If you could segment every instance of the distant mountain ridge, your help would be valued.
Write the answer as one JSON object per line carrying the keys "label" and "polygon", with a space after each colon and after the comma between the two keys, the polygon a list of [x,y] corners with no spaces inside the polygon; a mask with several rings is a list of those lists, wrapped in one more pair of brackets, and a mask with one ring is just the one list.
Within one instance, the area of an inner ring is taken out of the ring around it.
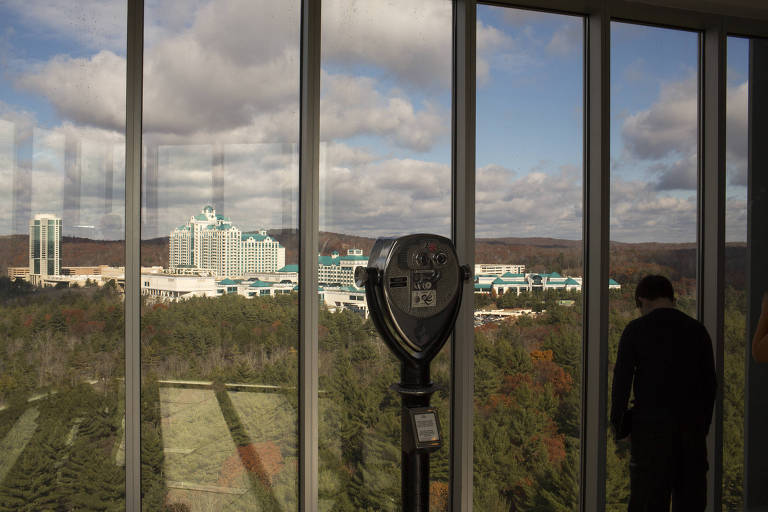
{"label": "distant mountain ridge", "polygon": [[[499,263],[524,264],[529,271],[538,272],[558,271],[566,275],[582,276],[582,241],[539,237],[519,238],[506,237],[502,238],[478,238],[476,244],[476,263]],[[652,271],[669,276],[674,281],[695,285],[697,257],[695,243],[634,243],[610,242],[611,262],[610,277],[622,283],[636,282],[642,274]],[[73,237],[64,237],[62,241],[62,266],[124,265],[124,241],[95,240]],[[344,255],[349,248],[362,249],[367,256],[375,242],[375,238],[327,232],[320,232],[318,253],[327,255],[336,250]],[[5,275],[7,266],[28,266],[28,235],[6,235],[0,237],[0,273]],[[726,247],[726,281],[735,286],[745,286],[746,243],[728,243]],[[168,236],[141,241],[141,265],[146,266],[168,266]],[[278,240],[286,249],[286,264],[298,263],[298,234],[296,230],[268,230],[269,234]]]}

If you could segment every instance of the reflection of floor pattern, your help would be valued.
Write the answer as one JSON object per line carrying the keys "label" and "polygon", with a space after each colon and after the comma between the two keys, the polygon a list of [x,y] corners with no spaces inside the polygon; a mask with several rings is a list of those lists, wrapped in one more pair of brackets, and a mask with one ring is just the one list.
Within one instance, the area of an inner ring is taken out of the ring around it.
{"label": "reflection of floor pattern", "polygon": [[30,407],[20,416],[11,429],[0,442],[0,483],[4,480],[7,474],[10,470],[33,436],[37,426],[36,420],[39,415],[39,410],[35,407]]}
{"label": "reflection of floor pattern", "polygon": [[186,504],[190,512],[238,511],[242,510],[257,511],[261,510],[243,469],[236,478],[221,478],[226,465],[240,465],[238,454],[213,390],[172,388],[162,387],[160,391],[160,398],[165,465],[164,469],[169,491],[167,497],[168,504],[177,503]]}
{"label": "reflection of floor pattern", "polygon": [[229,391],[228,395],[246,432],[252,443],[246,447],[247,451],[243,460],[254,460],[256,466],[250,471],[256,470],[257,475],[272,491],[277,501],[284,510],[295,510],[298,505],[298,445],[297,414],[295,409],[286,399],[284,395],[277,393],[263,393],[244,391]]}

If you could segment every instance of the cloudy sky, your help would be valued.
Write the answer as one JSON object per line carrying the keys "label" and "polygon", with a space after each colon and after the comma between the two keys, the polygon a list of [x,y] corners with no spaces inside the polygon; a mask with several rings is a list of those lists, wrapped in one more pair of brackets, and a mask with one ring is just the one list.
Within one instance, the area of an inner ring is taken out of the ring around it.
{"label": "cloudy sky", "polygon": [[[210,203],[244,229],[296,228],[298,220],[299,4],[297,0],[168,0],[148,1],[145,15],[143,237],[163,236]],[[323,1],[321,103],[321,229],[368,236],[424,231],[448,234],[450,222],[450,150],[451,4],[448,0],[327,0]],[[0,5],[0,180],[9,185],[0,188],[0,233],[24,232],[30,215],[42,212],[62,214],[66,233],[101,238],[121,238],[124,206],[125,6],[121,1],[7,0]],[[479,5],[477,79],[477,236],[546,236],[579,239],[582,227],[583,24],[579,18]],[[695,240],[697,34],[614,23],[612,32],[611,121],[612,184],[611,237],[623,241],[691,241]],[[732,38],[729,42],[728,123],[729,239],[743,239],[745,226],[747,44]]]}

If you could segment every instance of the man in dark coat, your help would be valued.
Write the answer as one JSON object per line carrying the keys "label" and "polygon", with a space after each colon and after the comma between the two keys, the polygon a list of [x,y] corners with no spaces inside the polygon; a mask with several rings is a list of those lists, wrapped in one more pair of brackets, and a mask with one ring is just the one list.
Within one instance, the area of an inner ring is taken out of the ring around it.
{"label": "man in dark coat", "polygon": [[[708,468],[706,444],[715,399],[716,381],[712,343],[704,325],[675,308],[674,291],[670,282],[664,276],[645,276],[638,285],[635,294],[636,305],[643,315],[628,324],[621,337],[613,376],[611,420],[618,440],[630,435],[631,447],[630,473],[631,485],[629,512],[668,512],[671,500],[673,512],[704,511],[706,504],[706,475]],[[627,409],[631,391],[634,395],[633,406]]]}

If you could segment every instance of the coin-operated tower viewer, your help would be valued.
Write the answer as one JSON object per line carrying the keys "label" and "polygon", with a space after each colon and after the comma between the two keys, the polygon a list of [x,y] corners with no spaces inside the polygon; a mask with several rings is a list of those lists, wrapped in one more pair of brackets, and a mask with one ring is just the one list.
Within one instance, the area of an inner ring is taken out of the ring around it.
{"label": "coin-operated tower viewer", "polygon": [[371,251],[368,267],[358,267],[355,277],[357,286],[365,287],[368,306],[374,323],[384,341],[401,362],[401,382],[390,386],[402,396],[401,438],[402,450],[402,466],[401,485],[404,512],[427,512],[429,508],[429,454],[442,446],[440,426],[436,409],[430,406],[431,395],[438,389],[430,379],[430,363],[443,346],[453,330],[460,306],[464,282],[472,276],[468,267],[459,265],[455,249],[450,239],[437,235],[416,234],[395,238],[379,238]]}

